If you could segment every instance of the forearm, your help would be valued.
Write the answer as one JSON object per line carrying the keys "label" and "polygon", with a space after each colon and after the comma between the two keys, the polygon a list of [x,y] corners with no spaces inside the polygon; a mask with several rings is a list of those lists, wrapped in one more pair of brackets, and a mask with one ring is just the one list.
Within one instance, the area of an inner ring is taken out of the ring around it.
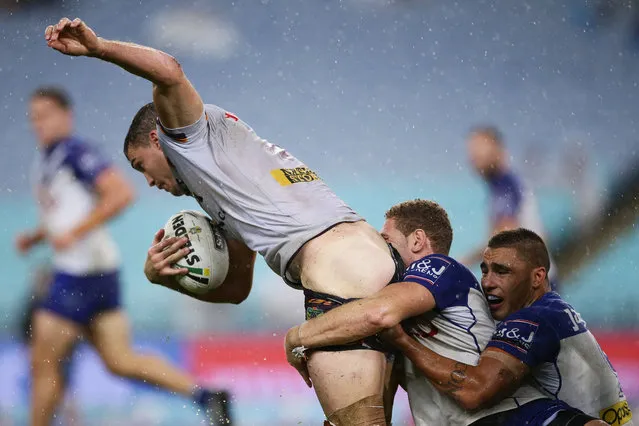
{"label": "forearm", "polygon": [[218,303],[239,304],[248,296],[248,292],[250,292],[250,288],[246,291],[236,288],[234,288],[233,283],[224,283],[219,287],[207,293],[199,294],[190,292],[180,285],[175,276],[163,276],[154,283],[201,301],[211,303]]}
{"label": "forearm", "polygon": [[32,244],[38,244],[45,240],[47,235],[46,229],[45,229],[43,225],[40,225],[34,230],[30,233],[29,234],[29,239],[31,240]]}
{"label": "forearm", "polygon": [[376,310],[372,304],[366,300],[357,300],[300,324],[297,335],[299,339],[297,346],[304,346],[308,348],[318,348],[326,346],[346,344],[374,335],[385,329],[385,325],[382,320],[377,320],[374,314]]}
{"label": "forearm", "polygon": [[181,67],[176,59],[167,53],[152,48],[131,43],[103,39],[99,38],[98,49],[91,55],[105,61],[110,62],[121,67],[131,73],[150,81],[156,85],[161,87],[174,85],[182,80],[183,74]]}
{"label": "forearm", "polygon": [[439,391],[448,395],[454,399],[463,407],[469,409],[475,409],[485,389],[476,376],[475,367],[443,357],[430,350],[414,339],[406,335],[393,343],[414,365]]}
{"label": "forearm", "polygon": [[105,197],[100,198],[92,211],[75,227],[70,231],[76,239],[80,239],[93,230],[101,226],[122,212],[132,201],[134,197],[132,192],[128,187],[118,192]]}

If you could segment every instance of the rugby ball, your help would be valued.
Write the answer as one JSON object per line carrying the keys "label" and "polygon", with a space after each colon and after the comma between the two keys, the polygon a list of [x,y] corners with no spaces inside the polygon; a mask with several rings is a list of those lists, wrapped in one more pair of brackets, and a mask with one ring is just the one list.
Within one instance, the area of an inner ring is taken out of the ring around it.
{"label": "rugby ball", "polygon": [[199,212],[184,210],[170,217],[165,226],[165,238],[186,236],[189,240],[185,245],[191,250],[185,257],[173,265],[174,268],[184,268],[188,270],[187,275],[180,275],[175,278],[182,287],[190,292],[198,294],[204,294],[220,286],[223,282],[227,275],[229,266],[229,256],[227,243],[219,227],[214,225],[207,216]]}

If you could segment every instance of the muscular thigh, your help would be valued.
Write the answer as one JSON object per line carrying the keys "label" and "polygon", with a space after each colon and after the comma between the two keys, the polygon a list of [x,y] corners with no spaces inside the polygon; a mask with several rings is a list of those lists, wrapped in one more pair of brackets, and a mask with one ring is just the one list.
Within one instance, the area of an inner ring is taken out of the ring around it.
{"label": "muscular thigh", "polygon": [[390,282],[395,272],[395,263],[391,256],[389,248],[379,233],[366,222],[340,224],[306,245],[296,260],[299,264],[301,280],[304,287],[311,290],[345,298],[360,298],[374,293],[382,288]]}
{"label": "muscular thigh", "polygon": [[78,339],[82,336],[83,328],[77,324],[50,311],[45,309],[38,309],[34,312],[33,323],[33,336],[32,343],[34,360],[46,362],[59,362],[68,356]]}
{"label": "muscular thigh", "polygon": [[128,320],[125,314],[122,310],[114,310],[99,314],[93,318],[89,326],[89,339],[103,359],[108,362],[111,359],[117,358],[130,352],[130,328]]}
{"label": "muscular thigh", "polygon": [[318,351],[311,354],[308,363],[309,372],[316,393],[324,411],[327,416],[364,398],[373,395],[382,395],[384,391],[386,359],[383,353],[371,350],[350,350],[339,352],[332,351],[328,352]]}

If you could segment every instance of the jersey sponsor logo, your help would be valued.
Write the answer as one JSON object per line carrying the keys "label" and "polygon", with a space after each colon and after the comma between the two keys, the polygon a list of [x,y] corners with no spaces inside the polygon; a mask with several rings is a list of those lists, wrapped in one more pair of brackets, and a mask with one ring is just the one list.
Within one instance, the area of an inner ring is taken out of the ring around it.
{"label": "jersey sponsor logo", "polygon": [[270,175],[282,186],[286,186],[298,183],[306,183],[319,180],[320,179],[316,173],[306,167],[298,167],[296,168],[288,169],[284,168],[271,170]]}
{"label": "jersey sponsor logo", "polygon": [[622,400],[612,406],[602,410],[599,413],[599,417],[604,421],[610,425],[616,426],[620,426],[629,422],[632,418],[632,413],[628,404],[626,400]]}
{"label": "jersey sponsor logo", "polygon": [[435,281],[441,276],[448,266],[443,264],[437,265],[433,265],[430,258],[425,258],[410,265],[407,271],[408,273],[413,272],[417,272],[422,275],[430,277]]}
{"label": "jersey sponsor logo", "polygon": [[519,349],[521,352],[526,353],[531,349],[534,338],[538,328],[538,324],[530,321],[520,320],[511,320],[502,324],[495,332],[492,339],[504,342]]}

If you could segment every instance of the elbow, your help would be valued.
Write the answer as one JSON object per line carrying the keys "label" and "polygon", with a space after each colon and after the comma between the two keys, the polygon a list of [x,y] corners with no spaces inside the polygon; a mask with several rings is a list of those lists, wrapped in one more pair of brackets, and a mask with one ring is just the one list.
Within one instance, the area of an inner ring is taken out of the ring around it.
{"label": "elbow", "polygon": [[251,287],[250,285],[248,286],[242,286],[242,289],[234,292],[233,293],[229,299],[229,303],[231,304],[238,305],[243,302],[248,298],[250,291]]}
{"label": "elbow", "polygon": [[464,389],[463,391],[456,394],[456,398],[458,403],[464,410],[472,412],[487,408],[489,407],[489,402],[490,398],[482,389],[472,388]]}
{"label": "elbow", "polygon": [[366,320],[370,327],[376,330],[376,332],[391,328],[400,323],[402,319],[397,314],[392,308],[392,307],[384,303],[380,303],[370,308],[366,314]]}
{"label": "elbow", "polygon": [[480,396],[466,392],[457,395],[457,402],[464,410],[469,411],[476,411],[484,407]]}
{"label": "elbow", "polygon": [[178,60],[170,55],[166,55],[166,57],[162,65],[162,74],[157,83],[165,87],[174,86],[182,83],[186,80],[186,76]]}

